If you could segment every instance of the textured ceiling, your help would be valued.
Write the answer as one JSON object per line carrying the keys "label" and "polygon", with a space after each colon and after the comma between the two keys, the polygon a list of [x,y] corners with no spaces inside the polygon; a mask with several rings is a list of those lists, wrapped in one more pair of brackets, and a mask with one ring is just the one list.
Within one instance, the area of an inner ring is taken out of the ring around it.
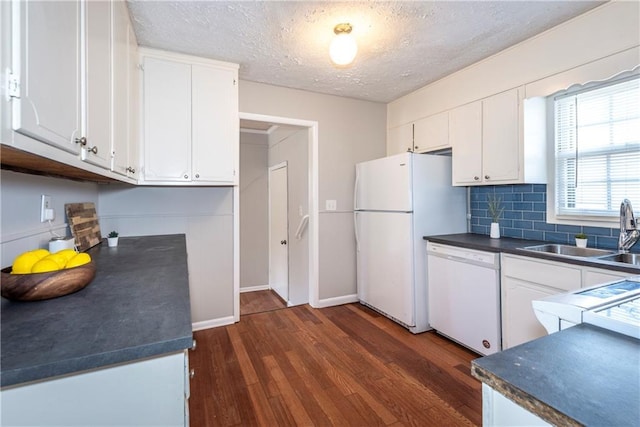
{"label": "textured ceiling", "polygon": [[[365,2],[241,1],[165,1],[127,0],[139,45],[201,56],[240,64],[241,79],[379,102],[388,102],[604,3],[591,1],[372,1]],[[355,62],[349,68],[337,69],[329,61],[328,50],[335,25],[342,22],[351,22],[359,47]]]}

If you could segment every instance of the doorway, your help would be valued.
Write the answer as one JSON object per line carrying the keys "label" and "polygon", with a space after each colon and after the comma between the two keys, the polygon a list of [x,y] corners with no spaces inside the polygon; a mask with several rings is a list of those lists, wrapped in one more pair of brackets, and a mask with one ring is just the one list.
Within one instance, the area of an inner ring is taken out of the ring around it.
{"label": "doorway", "polygon": [[[273,248],[274,254],[285,250],[288,269],[280,270],[279,277],[287,277],[288,287],[280,279],[276,279],[279,284],[274,286],[278,291],[276,299],[287,298],[287,306],[308,303],[313,307],[317,306],[318,296],[318,255],[318,229],[317,142],[318,129],[317,122],[245,113],[240,113],[241,125],[241,135],[260,133],[269,136],[273,157],[268,166],[277,166],[284,161],[283,151],[289,152],[290,146],[303,147],[305,151],[297,153],[298,158],[303,158],[304,162],[289,163],[280,173],[286,171],[289,188],[286,238],[273,239],[274,246],[279,246],[280,251]],[[257,192],[254,190],[249,202],[240,207],[240,188],[243,188],[242,174],[245,170],[240,167],[240,187],[236,187],[234,194],[234,206],[235,241],[240,243],[235,246],[234,321],[240,321],[240,294],[244,305],[250,299],[256,311],[266,300],[259,301],[253,297],[271,290],[264,279],[265,286],[247,286],[247,279],[240,283],[240,270],[245,272],[243,277],[247,278],[247,259],[250,263],[255,259],[254,222],[244,222],[241,239],[239,216],[246,218],[253,210]],[[263,184],[265,201],[267,197],[267,185]],[[245,184],[254,182],[255,174],[252,178],[245,180]],[[267,214],[265,214],[265,230],[268,230]],[[267,254],[270,248],[265,244],[263,253]],[[243,200],[246,200],[249,192],[245,191]],[[275,173],[283,168],[273,167]],[[265,182],[268,174],[265,166]],[[266,301],[267,306],[273,306],[270,302]],[[260,150],[254,146],[254,153]],[[244,127],[250,123],[249,129]],[[267,271],[266,264],[263,271]],[[260,283],[256,280],[253,284]]]}

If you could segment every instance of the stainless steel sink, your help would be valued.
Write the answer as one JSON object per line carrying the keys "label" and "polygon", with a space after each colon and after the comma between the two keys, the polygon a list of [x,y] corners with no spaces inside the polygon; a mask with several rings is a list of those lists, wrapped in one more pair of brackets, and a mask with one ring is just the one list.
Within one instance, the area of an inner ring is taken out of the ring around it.
{"label": "stainless steel sink", "polygon": [[592,257],[602,257],[599,259],[604,259],[602,256],[614,254],[614,251],[590,248],[580,248],[575,246],[559,244],[544,244],[540,245],[532,246],[521,248],[525,250],[540,252],[562,256],[581,257],[589,258]]}
{"label": "stainless steel sink", "polygon": [[617,253],[612,255],[602,256],[597,259],[605,261],[616,262],[635,265],[640,267],[640,254],[636,253]]}

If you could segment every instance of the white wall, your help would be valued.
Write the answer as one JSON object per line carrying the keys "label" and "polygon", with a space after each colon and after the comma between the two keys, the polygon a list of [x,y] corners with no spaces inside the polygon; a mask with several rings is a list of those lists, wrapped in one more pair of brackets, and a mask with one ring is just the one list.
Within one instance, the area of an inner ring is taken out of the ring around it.
{"label": "white wall", "polygon": [[48,248],[48,242],[51,238],[48,223],[40,223],[41,194],[46,194],[52,196],[52,202],[55,213],[55,219],[52,223],[54,231],[62,236],[72,236],[66,222],[66,216],[64,208],[65,203],[93,202],[98,206],[98,185],[93,183],[87,183],[55,178],[32,175],[2,170],[0,174],[0,240],[0,255],[2,268],[11,266],[15,257],[23,252],[37,248]]}
{"label": "white wall", "polygon": [[288,250],[289,258],[288,273],[289,305],[297,305],[309,302],[309,246],[309,234],[307,229],[300,240],[295,238],[295,233],[302,217],[309,213],[308,206],[308,160],[309,144],[308,129],[295,130],[287,129],[277,130],[269,136],[268,162],[270,167],[286,161],[287,163],[288,215]]}
{"label": "white wall", "polygon": [[268,153],[268,135],[262,134],[240,132],[240,174],[239,178],[240,196],[240,288],[263,287],[268,287]]}
{"label": "white wall", "polygon": [[147,235],[185,234],[187,245],[192,323],[215,321],[223,323],[231,323],[233,314],[233,189],[228,187],[134,187],[122,185],[110,185],[99,188],[99,216],[102,229],[117,229],[122,236]]}
{"label": "white wall", "polygon": [[[241,80],[239,87],[240,112],[286,117],[318,122],[319,147],[319,232],[320,236],[319,255],[319,295],[321,303],[356,295],[354,238],[353,227],[353,190],[356,163],[385,156],[386,149],[386,105],[382,104],[291,89]],[[337,200],[337,211],[328,212],[324,209],[327,198]]]}
{"label": "white wall", "polygon": [[575,67],[631,49],[632,63],[638,64],[640,39],[640,1],[612,1],[490,57],[402,97],[388,104],[388,127],[391,128],[513,88],[538,81]]}

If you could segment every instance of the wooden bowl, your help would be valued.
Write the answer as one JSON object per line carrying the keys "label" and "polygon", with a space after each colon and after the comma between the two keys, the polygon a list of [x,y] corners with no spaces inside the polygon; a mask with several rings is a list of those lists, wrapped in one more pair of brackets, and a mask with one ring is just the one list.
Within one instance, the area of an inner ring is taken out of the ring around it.
{"label": "wooden bowl", "polygon": [[43,273],[21,274],[10,274],[11,268],[4,269],[0,273],[1,282],[0,289],[2,297],[13,300],[26,301],[30,301],[43,300],[63,296],[81,290],[91,282],[95,276],[96,270],[94,261],[77,267],[50,272]]}

